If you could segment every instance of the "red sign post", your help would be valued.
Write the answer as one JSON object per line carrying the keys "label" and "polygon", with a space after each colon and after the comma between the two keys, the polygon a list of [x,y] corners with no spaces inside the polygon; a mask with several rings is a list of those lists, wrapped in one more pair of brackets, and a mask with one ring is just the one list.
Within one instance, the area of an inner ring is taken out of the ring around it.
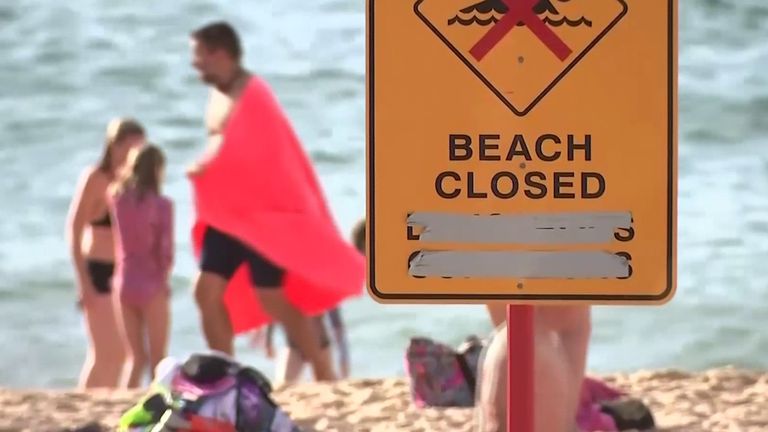
{"label": "red sign post", "polygon": [[507,395],[508,399],[507,422],[507,432],[534,432],[534,386],[535,360],[534,351],[535,339],[534,325],[535,321],[534,306],[528,305],[507,305],[508,366],[508,384]]}

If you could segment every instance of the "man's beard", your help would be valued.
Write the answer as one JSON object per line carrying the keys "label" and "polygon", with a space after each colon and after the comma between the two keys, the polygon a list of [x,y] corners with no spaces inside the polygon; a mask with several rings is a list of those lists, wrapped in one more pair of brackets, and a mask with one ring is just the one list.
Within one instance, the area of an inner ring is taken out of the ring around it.
{"label": "man's beard", "polygon": [[218,81],[216,77],[212,74],[208,73],[200,73],[199,76],[200,80],[205,83],[211,85],[218,85]]}

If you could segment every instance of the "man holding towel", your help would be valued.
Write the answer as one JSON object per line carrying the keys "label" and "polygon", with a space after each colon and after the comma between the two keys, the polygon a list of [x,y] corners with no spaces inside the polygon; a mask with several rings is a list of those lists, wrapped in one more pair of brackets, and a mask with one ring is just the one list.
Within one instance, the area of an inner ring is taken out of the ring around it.
{"label": "man holding towel", "polygon": [[[351,262],[344,245],[335,239],[331,220],[313,173],[287,120],[265,84],[241,65],[242,50],[236,31],[226,22],[215,22],[195,30],[191,36],[193,64],[203,82],[211,87],[205,119],[209,137],[205,155],[188,169],[195,195],[197,218],[193,235],[200,268],[194,289],[203,329],[209,348],[233,355],[233,335],[264,326],[273,319],[282,323],[289,337],[312,366],[316,380],[335,380],[330,358],[321,354],[320,338],[310,316],[332,308],[346,297],[362,289],[363,263]],[[320,266],[329,267],[322,257],[324,252],[352,270],[337,270],[338,276],[328,276]],[[241,285],[249,285],[246,292]]]}

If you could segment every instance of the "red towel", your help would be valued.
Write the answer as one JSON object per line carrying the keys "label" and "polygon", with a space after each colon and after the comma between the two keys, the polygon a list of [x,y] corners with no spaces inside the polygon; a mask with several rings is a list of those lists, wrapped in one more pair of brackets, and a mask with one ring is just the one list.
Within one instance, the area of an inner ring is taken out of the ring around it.
{"label": "red towel", "polygon": [[[362,293],[365,275],[364,258],[339,231],[327,205],[312,165],[288,119],[268,85],[260,78],[253,76],[233,109],[224,132],[224,139],[217,155],[206,163],[205,171],[191,180],[195,199],[196,219],[192,232],[195,254],[199,259],[203,234],[208,224],[235,237],[286,270],[283,288],[288,299],[306,315],[316,315],[335,307],[344,300]],[[271,322],[271,318],[261,308],[246,265],[242,264],[228,285],[225,300],[235,333],[241,333]]]}

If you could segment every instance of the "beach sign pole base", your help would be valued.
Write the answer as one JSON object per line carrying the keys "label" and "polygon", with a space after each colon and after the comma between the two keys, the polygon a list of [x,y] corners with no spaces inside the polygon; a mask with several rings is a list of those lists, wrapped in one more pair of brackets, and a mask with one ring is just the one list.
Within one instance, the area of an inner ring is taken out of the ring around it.
{"label": "beach sign pole base", "polygon": [[507,432],[534,432],[534,306],[528,305],[507,305],[508,366],[508,379],[507,396],[508,400],[507,419]]}

